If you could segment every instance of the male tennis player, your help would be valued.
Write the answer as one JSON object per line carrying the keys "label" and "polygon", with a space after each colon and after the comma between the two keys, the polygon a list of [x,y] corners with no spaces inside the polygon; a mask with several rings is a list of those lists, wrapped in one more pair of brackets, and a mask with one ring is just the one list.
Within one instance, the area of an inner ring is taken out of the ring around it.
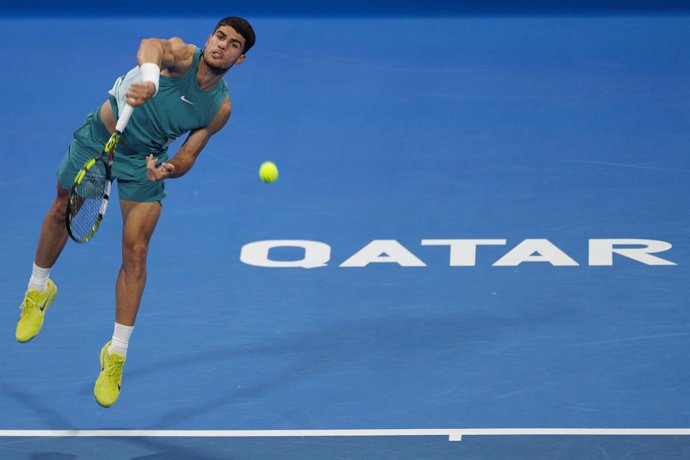
{"label": "male tennis player", "polygon": [[[115,128],[118,115],[127,103],[135,109],[124,134],[124,141],[118,147],[113,166],[113,175],[117,180],[119,199],[123,219],[122,262],[115,288],[116,305],[115,326],[112,338],[101,350],[101,371],[93,389],[97,402],[104,407],[112,406],[119,397],[124,362],[146,280],[146,261],[149,243],[161,213],[165,179],[181,177],[191,169],[196,159],[211,137],[225,126],[232,111],[226,84],[223,77],[230,68],[243,62],[247,51],[254,45],[255,35],[251,25],[243,18],[229,17],[221,20],[207,39],[203,50],[177,39],[143,39],[136,54],[138,66],[116,81],[106,101],[88,116],[85,122],[77,131],[58,169],[57,195],[43,222],[30,281],[21,306],[22,311],[16,329],[16,337],[19,342],[27,342],[38,334],[43,324],[45,312],[56,296],[58,290],[48,276],[67,242],[66,207],[69,190],[77,173],[84,163],[101,151]],[[172,159],[168,160],[167,150],[170,142],[188,132],[188,137]]]}

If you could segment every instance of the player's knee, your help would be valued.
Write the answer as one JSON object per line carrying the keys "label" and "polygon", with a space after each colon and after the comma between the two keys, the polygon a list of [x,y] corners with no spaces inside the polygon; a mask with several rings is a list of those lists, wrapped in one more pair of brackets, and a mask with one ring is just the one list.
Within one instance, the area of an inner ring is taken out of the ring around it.
{"label": "player's knee", "polygon": [[57,192],[51,209],[51,213],[54,219],[65,222],[63,221],[66,219],[67,211],[67,204],[69,197],[69,191],[62,187],[58,181],[57,186]]}
{"label": "player's knee", "polygon": [[56,224],[64,225],[66,220],[67,212],[67,203],[66,199],[62,199],[62,197],[58,196],[51,207],[50,214],[51,221]]}
{"label": "player's knee", "polygon": [[145,268],[148,249],[148,244],[144,241],[132,241],[130,242],[126,242],[123,247],[123,254],[125,265],[132,269],[142,270]]}

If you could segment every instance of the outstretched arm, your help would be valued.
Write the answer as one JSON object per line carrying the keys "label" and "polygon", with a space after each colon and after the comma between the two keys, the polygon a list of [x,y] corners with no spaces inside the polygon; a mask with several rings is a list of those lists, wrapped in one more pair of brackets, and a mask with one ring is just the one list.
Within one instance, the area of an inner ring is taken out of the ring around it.
{"label": "outstretched arm", "polygon": [[180,177],[187,173],[193,166],[198,156],[206,145],[211,136],[221,130],[227,122],[231,113],[231,106],[228,96],[225,100],[211,122],[207,127],[198,129],[191,132],[174,157],[170,161],[162,163],[159,167],[156,167],[156,160],[151,154],[147,158],[147,175],[150,181],[158,181],[170,178],[175,178]]}

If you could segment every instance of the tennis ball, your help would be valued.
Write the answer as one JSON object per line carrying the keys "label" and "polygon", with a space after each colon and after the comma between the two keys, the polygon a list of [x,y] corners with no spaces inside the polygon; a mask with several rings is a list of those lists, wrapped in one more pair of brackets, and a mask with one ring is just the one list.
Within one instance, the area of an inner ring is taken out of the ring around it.
{"label": "tennis ball", "polygon": [[279,175],[277,166],[271,161],[266,161],[261,164],[259,171],[259,175],[260,179],[266,183],[271,183],[277,180]]}

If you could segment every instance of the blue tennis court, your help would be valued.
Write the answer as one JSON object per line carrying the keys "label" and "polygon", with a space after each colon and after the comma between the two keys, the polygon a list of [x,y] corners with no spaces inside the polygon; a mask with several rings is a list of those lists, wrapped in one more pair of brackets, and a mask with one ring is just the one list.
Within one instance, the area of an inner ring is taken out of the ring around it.
{"label": "blue tennis court", "polygon": [[[135,65],[135,52],[141,38],[177,36],[201,46],[220,16],[110,18],[46,16],[0,18],[2,74],[0,202],[0,279],[3,364],[0,378],[0,459],[161,458],[305,459],[686,458],[690,455],[690,394],[688,270],[690,103],[690,17],[683,13],[607,14],[533,13],[339,16],[247,15],[258,35],[244,63],[226,75],[234,108],[230,124],[210,141],[191,173],[166,185],[168,197],[150,249],[148,282],[130,346],[120,401],[110,409],[99,408],[92,395],[100,348],[113,332],[115,279],[120,263],[120,214],[114,205],[95,239],[86,245],[69,244],[51,275],[60,290],[38,338],[19,345],[13,335],[42,219],[54,196],[56,167],[82,118],[104,100],[115,78]],[[263,160],[276,161],[281,177],[275,184],[262,184],[256,171]]]}

